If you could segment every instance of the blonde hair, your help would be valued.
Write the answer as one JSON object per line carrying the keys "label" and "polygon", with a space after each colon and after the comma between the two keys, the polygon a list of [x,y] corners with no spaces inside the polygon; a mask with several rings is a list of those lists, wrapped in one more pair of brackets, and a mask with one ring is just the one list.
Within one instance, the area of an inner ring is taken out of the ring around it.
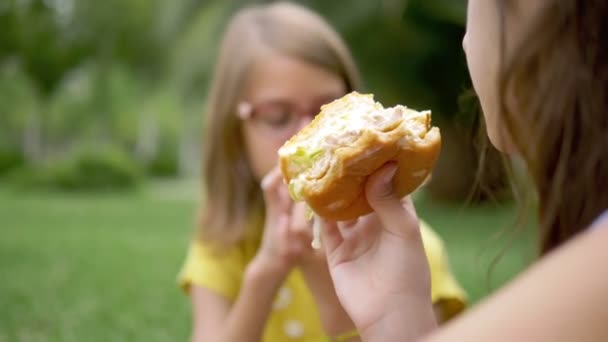
{"label": "blonde hair", "polygon": [[322,18],[306,8],[290,3],[281,2],[272,4],[253,6],[242,9],[233,16],[224,34],[209,95],[204,139],[203,175],[205,207],[201,211],[199,238],[229,246],[241,240],[247,232],[251,220],[263,218],[264,205],[261,190],[248,163],[241,134],[241,122],[235,113],[250,66],[264,49],[269,49],[327,69],[343,78],[346,90],[351,91],[359,88],[360,78],[351,54],[339,35]]}

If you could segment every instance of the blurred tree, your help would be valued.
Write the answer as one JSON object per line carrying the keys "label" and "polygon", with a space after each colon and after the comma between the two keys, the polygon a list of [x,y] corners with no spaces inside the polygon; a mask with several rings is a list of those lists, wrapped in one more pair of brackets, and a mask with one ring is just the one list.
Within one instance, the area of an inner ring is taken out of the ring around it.
{"label": "blurred tree", "polygon": [[[270,2],[249,0],[105,0],[2,0],[0,6],[0,144],[19,151],[31,161],[60,157],[84,142],[113,144],[135,157],[143,166],[154,164],[156,169],[173,170],[176,165],[181,174],[198,170],[200,130],[206,93],[222,29],[228,16],[238,7],[248,4]],[[466,0],[396,0],[336,2],[317,0],[302,0],[298,2],[322,14],[342,33],[353,52],[363,74],[367,90],[376,94],[377,99],[387,105],[403,102],[417,109],[432,108],[435,123],[441,127],[444,139],[444,149],[430,190],[444,198],[462,199],[469,193],[475,174],[477,152],[472,147],[473,131],[477,128],[476,113],[467,106],[459,106],[457,98],[469,84],[461,46],[463,33]],[[495,178],[498,185],[502,175],[498,172]]]}
{"label": "blurred tree", "polygon": [[[7,0],[0,3],[0,70],[5,70],[0,76],[3,87],[0,96],[13,97],[12,102],[3,101],[2,133],[5,143],[21,149],[28,147],[33,152],[24,153],[34,161],[44,156],[51,159],[55,153],[62,153],[81,139],[113,141],[136,153],[143,153],[140,159],[145,162],[155,156],[148,154],[158,150],[161,138],[177,140],[176,127],[186,126],[184,119],[194,125],[201,122],[187,111],[203,103],[207,77],[210,72],[213,41],[217,35],[217,28],[229,6],[230,2],[191,0],[162,1],[158,0],[109,0],[105,2],[64,0]],[[11,83],[15,73],[25,86],[17,89],[4,91]],[[27,98],[10,96],[16,91],[27,92]],[[12,136],[16,132],[23,132],[22,136],[30,138],[20,141]],[[181,139],[186,143],[197,143],[199,139]],[[178,143],[168,142],[175,147],[174,154],[178,154]],[[156,103],[161,110],[157,110],[147,103]],[[30,106],[25,114],[23,104]],[[200,109],[196,108],[196,116],[200,116]],[[179,148],[184,151],[192,148]]]}
{"label": "blurred tree", "polygon": [[373,92],[378,100],[387,105],[402,103],[417,109],[432,108],[434,124],[441,128],[443,140],[443,150],[428,189],[438,198],[459,201],[464,199],[485,200],[506,187],[504,170],[497,151],[491,148],[486,150],[485,165],[479,165],[480,146],[478,146],[479,112],[474,105],[476,101],[475,96],[468,96],[466,101],[459,102],[460,95],[471,88],[461,43],[465,32],[466,0],[395,0],[350,2],[347,8],[342,3],[317,0],[301,1],[326,16],[344,36],[352,50],[363,74],[367,91]]}
{"label": "blurred tree", "polygon": [[42,154],[41,137],[41,130],[39,117],[40,105],[38,99],[37,88],[35,84],[28,76],[25,72],[20,62],[16,59],[12,59],[0,65],[0,149],[6,150],[12,149],[25,158],[33,159],[37,158]]}

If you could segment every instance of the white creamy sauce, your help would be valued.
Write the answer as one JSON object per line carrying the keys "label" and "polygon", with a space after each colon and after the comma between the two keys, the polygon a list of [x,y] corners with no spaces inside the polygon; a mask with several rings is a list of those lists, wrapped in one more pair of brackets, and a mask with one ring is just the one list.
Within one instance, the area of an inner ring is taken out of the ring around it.
{"label": "white creamy sauce", "polygon": [[314,249],[319,249],[321,246],[321,221],[320,217],[315,214],[314,213],[313,220],[313,239],[311,245]]}

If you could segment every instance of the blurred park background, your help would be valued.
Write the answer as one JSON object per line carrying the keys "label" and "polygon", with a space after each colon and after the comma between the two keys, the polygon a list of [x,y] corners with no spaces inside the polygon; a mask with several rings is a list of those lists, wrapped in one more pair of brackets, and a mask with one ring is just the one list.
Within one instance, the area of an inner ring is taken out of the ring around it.
{"label": "blurred park background", "polygon": [[[222,0],[0,0],[0,341],[160,341],[188,339],[190,326],[190,303],[176,285],[175,279],[193,231],[199,196],[200,142],[208,83],[222,29],[227,17],[237,8],[256,1]],[[522,268],[534,255],[534,239],[530,233],[507,233],[497,239],[514,222],[514,204],[502,193],[507,187],[499,156],[490,149],[486,155],[480,186],[474,188],[480,150],[477,137],[479,114],[472,96],[461,45],[465,20],[466,0],[356,0],[348,2],[311,0],[299,2],[324,15],[346,39],[362,71],[367,90],[386,106],[402,103],[417,109],[432,108],[434,123],[442,129],[444,150],[431,184],[415,195],[419,214],[434,226],[446,241],[454,271],[474,304]],[[492,267],[505,248],[507,253]]]}

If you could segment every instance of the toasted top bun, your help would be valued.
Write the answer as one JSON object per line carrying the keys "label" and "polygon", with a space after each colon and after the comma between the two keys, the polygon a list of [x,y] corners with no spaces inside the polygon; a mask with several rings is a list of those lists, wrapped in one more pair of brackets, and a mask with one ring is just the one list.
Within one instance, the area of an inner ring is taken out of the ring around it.
{"label": "toasted top bun", "polygon": [[398,171],[393,180],[394,190],[398,196],[402,197],[410,193],[420,186],[429,175],[439,156],[441,141],[439,129],[431,126],[431,111],[418,112],[401,105],[385,109],[380,103],[375,102],[371,94],[365,95],[354,92],[321,107],[321,111],[312,122],[289,140],[279,150],[279,162],[284,179],[289,186],[290,194],[295,201],[305,201],[317,216],[335,220],[350,220],[369,213],[372,211],[364,193],[364,188],[367,177],[389,161],[398,162]]}

